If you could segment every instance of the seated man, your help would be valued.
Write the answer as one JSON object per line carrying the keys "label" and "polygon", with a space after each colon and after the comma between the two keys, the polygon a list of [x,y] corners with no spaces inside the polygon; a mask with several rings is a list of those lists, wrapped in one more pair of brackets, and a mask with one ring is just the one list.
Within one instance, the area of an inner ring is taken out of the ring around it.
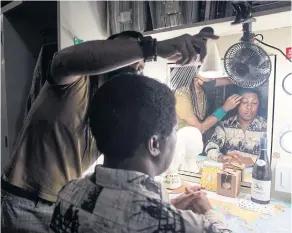
{"label": "seated man", "polygon": [[[153,177],[166,171],[172,160],[176,139],[176,128],[175,99],[170,89],[163,84],[147,77],[134,74],[123,74],[103,85],[96,94],[91,103],[89,111],[89,118],[90,126],[98,148],[104,155],[104,166],[96,166],[95,171],[92,175],[71,181],[60,190],[51,223],[51,228],[55,233],[68,232],[100,232],[104,233],[125,232],[182,232],[186,233],[201,232],[230,232],[217,212],[214,212],[205,194],[199,189],[192,189],[173,202],[174,205],[162,200],[160,186],[154,182]],[[178,209],[189,209],[184,211]]]}
{"label": "seated man", "polygon": [[253,166],[259,154],[259,145],[260,139],[267,130],[267,125],[265,120],[261,117],[257,116],[260,100],[259,94],[257,91],[250,89],[245,89],[240,92],[243,97],[237,111],[237,115],[221,122],[219,126],[216,127],[215,131],[205,149],[209,158],[221,162],[225,162],[231,159],[238,159],[248,167]]}

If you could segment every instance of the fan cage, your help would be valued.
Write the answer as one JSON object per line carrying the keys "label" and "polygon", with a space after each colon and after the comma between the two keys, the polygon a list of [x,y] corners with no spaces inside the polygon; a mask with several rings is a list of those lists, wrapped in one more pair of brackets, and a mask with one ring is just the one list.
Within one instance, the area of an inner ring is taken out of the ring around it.
{"label": "fan cage", "polygon": [[226,72],[230,77],[232,83],[237,85],[243,88],[253,88],[258,87],[264,84],[269,78],[272,70],[272,66],[270,58],[266,52],[259,46],[249,42],[240,42],[230,47],[225,54],[224,59],[224,67]]}

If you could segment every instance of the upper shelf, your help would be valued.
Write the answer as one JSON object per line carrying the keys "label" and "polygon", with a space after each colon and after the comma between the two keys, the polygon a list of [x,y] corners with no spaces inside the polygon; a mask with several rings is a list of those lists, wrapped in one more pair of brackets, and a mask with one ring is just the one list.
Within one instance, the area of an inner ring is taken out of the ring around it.
{"label": "upper shelf", "polygon": [[[210,26],[214,28],[216,35],[222,36],[226,36],[230,35],[237,34],[242,31],[242,24],[231,26],[230,22],[234,21],[234,17],[229,17],[225,18],[200,22],[194,24],[175,26],[177,27],[171,27],[145,32],[144,35],[152,35],[159,40],[169,39],[170,38],[185,34],[195,34],[199,32],[203,27]],[[276,9],[259,12],[253,14],[254,18],[256,18],[256,22],[252,24],[253,31],[261,31],[292,26],[291,19],[291,6]]]}

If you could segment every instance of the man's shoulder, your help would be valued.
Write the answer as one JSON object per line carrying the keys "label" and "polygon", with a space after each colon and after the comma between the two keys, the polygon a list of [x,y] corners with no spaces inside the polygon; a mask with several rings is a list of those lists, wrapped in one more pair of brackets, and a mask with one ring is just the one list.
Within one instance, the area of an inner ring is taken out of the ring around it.
{"label": "man's shoulder", "polygon": [[175,96],[178,97],[184,97],[188,96],[186,97],[190,96],[190,89],[187,87],[182,87],[178,88],[175,92]]}
{"label": "man's shoulder", "polygon": [[84,94],[88,93],[90,82],[89,78],[84,77],[80,77],[79,79],[72,83],[67,85],[59,85],[46,82],[32,103],[31,110],[34,106],[36,110],[37,109],[41,108],[42,106],[46,106],[52,103],[55,104],[61,104],[66,107],[66,102],[64,105],[64,101],[74,102],[75,101],[79,99],[84,99]]}
{"label": "man's shoulder", "polygon": [[77,201],[77,200],[74,199],[81,199],[78,197],[81,197],[85,195],[92,187],[96,186],[94,183],[90,182],[89,177],[91,176],[87,176],[76,179],[74,179],[70,181],[65,185],[62,188],[59,193],[58,198],[58,199],[67,201],[71,203],[73,203]]}
{"label": "man's shoulder", "polygon": [[90,84],[90,78],[86,76],[80,76],[78,79],[73,82],[69,84],[63,85],[59,85],[52,83],[47,82],[48,86],[48,89],[52,91],[54,91],[58,93],[66,92],[71,91],[82,91],[82,87],[85,87]]}
{"label": "man's shoulder", "polygon": [[28,123],[31,121],[41,121],[44,119],[47,121],[51,121],[51,120],[55,122],[59,120],[63,121],[68,119],[70,122],[72,117],[75,117],[77,112],[79,115],[84,113],[89,99],[89,80],[83,77],[71,84],[62,86],[58,85],[50,84],[46,82],[37,97],[33,102],[26,118],[30,120],[26,122]]}
{"label": "man's shoulder", "polygon": [[267,124],[267,122],[263,117],[259,116],[258,115],[255,119],[262,124]]}
{"label": "man's shoulder", "polygon": [[[182,211],[177,209],[168,202],[161,199],[138,192],[133,192],[126,189],[120,190],[104,187],[104,189],[90,181],[89,176],[71,181],[60,191],[60,197],[57,201],[54,213],[52,218],[52,222],[51,226],[58,228],[57,222],[67,217],[78,213],[80,227],[87,229],[91,232],[92,228],[101,229],[105,226],[111,226],[111,232],[118,232],[122,231],[133,232],[143,231],[148,232],[157,232],[162,230],[166,227],[171,227],[173,232],[190,232],[190,230],[200,230],[204,228],[201,217],[195,215],[190,211]],[[193,223],[196,219],[196,224]],[[104,229],[104,232],[109,232]]]}
{"label": "man's shoulder", "polygon": [[259,116],[257,116],[254,121],[253,127],[251,127],[259,131],[266,131],[267,127],[267,122],[263,117]]}
{"label": "man's shoulder", "polygon": [[[98,218],[104,215],[106,216],[110,216],[114,219],[119,219],[118,225],[123,226],[127,226],[126,225],[132,229],[137,229],[141,226],[148,227],[149,222],[155,223],[154,226],[159,220],[159,216],[156,216],[156,213],[161,213],[164,217],[168,216],[169,220],[175,219],[183,224],[184,219],[178,210],[177,210],[169,203],[153,196],[125,189],[113,189],[106,186],[104,187],[93,182],[90,175],[85,177],[73,180],[66,184],[59,193],[57,204],[59,204],[61,209],[66,210],[72,205],[73,209],[85,210],[85,212],[82,211],[83,219],[88,218],[92,213]],[[109,218],[103,220],[111,224],[115,223]],[[79,223],[83,225],[84,221]],[[123,221],[127,219],[127,223]]]}

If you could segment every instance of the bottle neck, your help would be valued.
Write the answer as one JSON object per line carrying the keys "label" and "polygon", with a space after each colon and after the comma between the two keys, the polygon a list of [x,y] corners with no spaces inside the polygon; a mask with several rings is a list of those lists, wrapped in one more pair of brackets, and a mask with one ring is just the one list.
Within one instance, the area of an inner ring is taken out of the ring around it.
{"label": "bottle neck", "polygon": [[260,150],[259,160],[260,159],[261,160],[268,161],[267,150],[268,149],[264,148]]}
{"label": "bottle neck", "polygon": [[260,140],[260,152],[259,159],[261,160],[268,161],[267,150],[267,141],[266,137],[262,137]]}

